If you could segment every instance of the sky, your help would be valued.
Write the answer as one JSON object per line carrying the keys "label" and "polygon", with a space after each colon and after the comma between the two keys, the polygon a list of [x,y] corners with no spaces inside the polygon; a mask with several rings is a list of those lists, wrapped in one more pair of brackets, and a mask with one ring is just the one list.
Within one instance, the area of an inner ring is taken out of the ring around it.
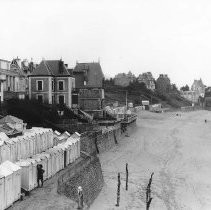
{"label": "sky", "polygon": [[161,73],[168,74],[172,82],[180,87],[186,84],[191,85],[194,79],[201,79],[207,86],[211,86],[211,0],[0,0],[0,6],[1,10],[0,15],[1,24],[0,39],[0,58],[10,60],[16,57],[31,59],[38,63],[43,59],[58,59],[62,58],[70,67],[74,67],[76,61],[81,62],[85,62],[100,61],[104,73],[106,77],[114,77],[116,73],[132,71],[137,76],[144,72],[151,71],[156,80]]}

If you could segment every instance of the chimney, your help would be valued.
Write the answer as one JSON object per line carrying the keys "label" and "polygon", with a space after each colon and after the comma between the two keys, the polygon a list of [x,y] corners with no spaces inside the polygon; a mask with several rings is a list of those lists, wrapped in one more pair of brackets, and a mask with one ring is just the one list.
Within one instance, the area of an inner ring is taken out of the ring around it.
{"label": "chimney", "polygon": [[64,63],[60,58],[59,63],[59,73],[63,73],[64,71]]}

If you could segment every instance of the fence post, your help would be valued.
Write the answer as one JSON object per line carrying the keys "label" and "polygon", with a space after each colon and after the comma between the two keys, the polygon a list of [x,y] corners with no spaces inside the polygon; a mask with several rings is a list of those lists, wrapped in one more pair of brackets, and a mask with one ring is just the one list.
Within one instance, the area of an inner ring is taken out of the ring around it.
{"label": "fence post", "polygon": [[128,163],[126,163],[126,192],[128,189]]}
{"label": "fence post", "polygon": [[146,193],[146,210],[149,210],[150,205],[152,200],[151,193],[151,188],[152,178],[154,174],[154,171],[151,175],[150,180],[149,178],[149,182],[147,186]]}
{"label": "fence post", "polygon": [[120,199],[120,187],[121,183],[120,178],[120,173],[118,173],[118,180],[117,193],[117,202],[116,206],[119,207]]}

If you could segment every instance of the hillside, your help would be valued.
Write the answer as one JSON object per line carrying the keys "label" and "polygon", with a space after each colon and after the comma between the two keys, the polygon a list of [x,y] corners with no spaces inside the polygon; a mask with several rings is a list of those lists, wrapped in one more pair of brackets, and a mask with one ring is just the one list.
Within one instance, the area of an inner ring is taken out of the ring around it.
{"label": "hillside", "polygon": [[175,91],[171,93],[167,93],[162,95],[157,93],[156,91],[154,92],[146,88],[144,85],[140,84],[132,84],[127,87],[124,87],[116,86],[112,84],[106,84],[104,85],[105,93],[105,105],[110,105],[114,103],[116,101],[118,101],[120,105],[125,105],[126,101],[126,91],[127,93],[127,98],[128,102],[132,102],[135,105],[141,105],[141,101],[144,100],[149,100],[151,104],[160,103],[165,107],[179,108],[183,106],[190,106],[191,102],[180,96],[179,92]]}

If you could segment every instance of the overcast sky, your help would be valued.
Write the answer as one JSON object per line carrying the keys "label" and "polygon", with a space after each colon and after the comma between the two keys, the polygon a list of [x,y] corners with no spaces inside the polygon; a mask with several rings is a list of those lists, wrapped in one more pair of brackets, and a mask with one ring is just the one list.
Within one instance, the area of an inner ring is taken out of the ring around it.
{"label": "overcast sky", "polygon": [[206,85],[211,85],[211,0],[130,0],[126,1],[122,0],[0,0],[0,22],[1,26],[0,37],[0,58],[10,60],[17,56],[21,58],[33,58],[34,61],[39,62],[42,58],[49,59],[58,59],[62,58],[70,67],[74,65],[76,61],[83,62],[96,61],[100,60],[101,65],[106,76],[113,76],[120,72],[128,72],[130,69],[136,76],[142,72],[151,71],[156,79],[160,73],[168,74],[172,82],[177,84],[179,87],[186,84],[191,85],[194,79],[198,79],[201,77]]}

